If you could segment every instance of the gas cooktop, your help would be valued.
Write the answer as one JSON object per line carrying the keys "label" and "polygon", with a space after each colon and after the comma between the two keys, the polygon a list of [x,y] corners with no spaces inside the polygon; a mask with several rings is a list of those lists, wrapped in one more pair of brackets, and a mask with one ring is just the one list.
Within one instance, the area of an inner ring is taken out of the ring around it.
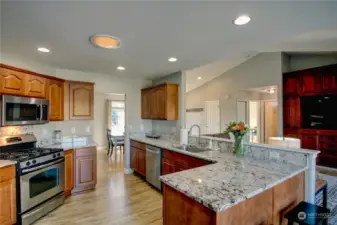
{"label": "gas cooktop", "polygon": [[56,156],[54,158],[59,155],[57,153],[63,152],[63,149],[59,149],[41,148],[31,148],[29,149],[22,149],[14,151],[2,152],[0,152],[0,159],[9,160],[19,161],[20,162],[28,160],[33,159],[51,154]]}

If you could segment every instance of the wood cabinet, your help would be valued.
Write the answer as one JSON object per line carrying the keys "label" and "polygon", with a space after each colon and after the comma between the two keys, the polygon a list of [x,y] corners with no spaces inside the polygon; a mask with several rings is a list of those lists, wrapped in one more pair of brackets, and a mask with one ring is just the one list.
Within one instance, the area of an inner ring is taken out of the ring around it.
{"label": "wood cabinet", "polygon": [[288,76],[284,76],[283,87],[283,93],[286,95],[292,94],[296,94],[298,93],[299,83],[299,78],[294,75],[286,75]]}
{"label": "wood cabinet", "polygon": [[337,66],[336,68],[332,67],[331,68],[329,67],[324,70],[322,77],[322,91],[325,93],[337,93]]}
{"label": "wood cabinet", "polygon": [[178,91],[179,85],[175,84],[165,83],[152,88],[142,89],[141,93],[142,97],[141,110],[141,115],[142,119],[165,120],[178,120],[178,108],[179,102]]}
{"label": "wood cabinet", "polygon": [[302,72],[300,76],[301,82],[300,94],[310,94],[319,93],[320,91],[320,86],[321,88],[320,81],[321,83],[320,77],[315,74],[315,71],[304,71],[306,72]]}
{"label": "wood cabinet", "polygon": [[11,225],[16,224],[17,219],[16,200],[16,189],[15,170],[15,166],[13,165],[14,166],[9,166],[1,168],[0,169],[0,224],[3,225]]}
{"label": "wood cabinet", "polygon": [[3,94],[20,95],[24,95],[25,93],[25,83],[26,77],[24,73],[17,71],[4,68],[0,68],[0,77],[1,81],[0,92]]}
{"label": "wood cabinet", "polygon": [[49,113],[50,121],[60,121],[64,120],[64,82],[62,81],[49,79],[47,83],[47,94],[46,96],[49,101],[50,105]]}
{"label": "wood cabinet", "polygon": [[140,142],[139,142],[132,140],[131,141],[131,145],[130,150],[131,148],[130,163],[130,167],[136,172],[141,175],[145,177],[146,175],[146,145]]}
{"label": "wood cabinet", "polygon": [[75,149],[75,185],[73,190],[72,193],[80,192],[94,189],[96,185],[97,181],[97,154],[96,147],[84,147],[86,148]]}
{"label": "wood cabinet", "polygon": [[47,79],[46,78],[34,75],[28,74],[26,77],[25,96],[34,97],[45,98],[46,96]]}
{"label": "wood cabinet", "polygon": [[301,147],[307,149],[311,149],[316,150],[317,148],[318,138],[316,134],[304,133],[302,133],[301,136]]}
{"label": "wood cabinet", "polygon": [[93,120],[94,116],[94,84],[92,83],[78,82],[69,82],[69,99],[64,99],[69,102],[69,119],[72,120]]}
{"label": "wood cabinet", "polygon": [[284,105],[283,109],[284,113],[283,115],[284,119],[284,127],[287,128],[300,128],[301,126],[301,121],[300,114],[301,116],[300,107],[300,98],[298,97],[290,96],[285,98],[284,99]]}
{"label": "wood cabinet", "polygon": [[70,195],[72,190],[74,187],[74,172],[75,168],[74,163],[74,150],[70,149],[72,150],[69,150],[65,151],[65,191],[64,189],[65,195],[66,197]]}
{"label": "wood cabinet", "polygon": [[212,163],[207,161],[190,156],[182,154],[167,150],[163,150],[162,167],[162,175],[164,175],[176,172],[187,170],[189,169],[207,165]]}

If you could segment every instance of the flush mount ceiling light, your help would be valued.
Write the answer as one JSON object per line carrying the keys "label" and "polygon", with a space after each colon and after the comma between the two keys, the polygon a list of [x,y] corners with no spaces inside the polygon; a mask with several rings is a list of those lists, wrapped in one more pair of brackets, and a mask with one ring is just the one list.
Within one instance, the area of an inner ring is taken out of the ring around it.
{"label": "flush mount ceiling light", "polygon": [[249,16],[245,15],[242,15],[238,17],[233,21],[235,25],[240,25],[238,26],[243,25],[244,25],[248,23],[249,21],[250,23],[251,18]]}
{"label": "flush mount ceiling light", "polygon": [[49,49],[42,47],[38,47],[37,50],[44,53],[48,53],[51,51]]}
{"label": "flush mount ceiling light", "polygon": [[173,57],[171,57],[167,60],[170,62],[176,62],[177,60],[177,58]]}
{"label": "flush mount ceiling light", "polygon": [[275,93],[275,89],[273,88],[265,90],[271,94]]}
{"label": "flush mount ceiling light", "polygon": [[113,36],[101,34],[97,34],[99,35],[95,35],[90,38],[90,41],[94,46],[107,49],[116,49],[120,47],[121,45],[121,43],[119,39]]}
{"label": "flush mount ceiling light", "polygon": [[125,67],[121,66],[118,66],[117,69],[119,71],[125,71]]}
{"label": "flush mount ceiling light", "polygon": [[199,76],[197,79],[200,80],[203,78]]}

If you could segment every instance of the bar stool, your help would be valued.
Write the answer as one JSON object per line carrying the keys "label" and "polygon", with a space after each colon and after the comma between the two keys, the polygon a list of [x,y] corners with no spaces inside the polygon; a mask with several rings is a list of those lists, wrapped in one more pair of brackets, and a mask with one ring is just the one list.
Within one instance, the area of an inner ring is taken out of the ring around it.
{"label": "bar stool", "polygon": [[328,223],[328,219],[330,211],[329,209],[318,206],[302,201],[293,209],[286,214],[285,217],[288,221],[288,225],[292,225],[294,222],[300,225],[327,225]]}

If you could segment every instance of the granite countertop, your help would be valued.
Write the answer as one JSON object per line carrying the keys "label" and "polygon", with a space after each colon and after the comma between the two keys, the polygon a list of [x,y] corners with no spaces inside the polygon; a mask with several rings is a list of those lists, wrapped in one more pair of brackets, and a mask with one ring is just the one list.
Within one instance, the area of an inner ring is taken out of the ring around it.
{"label": "granite countertop", "polygon": [[65,150],[65,151],[78,148],[89,147],[96,147],[97,145],[93,140],[92,136],[76,136],[70,137],[72,136],[62,137],[62,143],[52,143],[54,142],[50,139],[43,140],[43,141],[38,144],[39,147],[46,148],[61,148]]}
{"label": "granite countertop", "polygon": [[188,155],[203,159],[214,163],[210,165],[178,172],[160,177],[160,180],[167,185],[186,195],[214,211],[218,212],[223,211],[276,185],[306,170],[307,167],[273,161],[259,160],[248,157],[237,157],[230,153],[222,153],[218,151],[210,151],[199,153],[193,153],[181,150],[173,147],[177,142],[173,141],[149,139],[142,136],[137,136],[133,135],[131,139],[160,147],[169,150]]}
{"label": "granite countertop", "polygon": [[6,167],[7,166],[14,165],[18,162],[15,161],[7,160],[0,160],[0,168]]}

